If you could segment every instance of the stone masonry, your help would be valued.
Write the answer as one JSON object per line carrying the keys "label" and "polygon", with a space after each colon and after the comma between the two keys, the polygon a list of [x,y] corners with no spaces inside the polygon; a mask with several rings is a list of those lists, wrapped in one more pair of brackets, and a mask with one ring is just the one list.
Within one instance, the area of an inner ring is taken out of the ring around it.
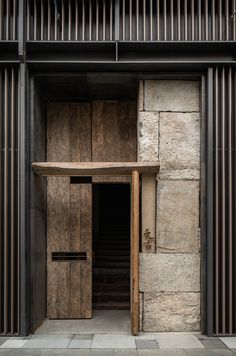
{"label": "stone masonry", "polygon": [[140,82],[138,108],[138,143],[139,161],[160,161],[160,171],[157,177],[156,196],[156,227],[155,246],[148,252],[144,247],[140,255],[140,328],[144,331],[180,331],[195,332],[200,330],[200,237],[199,218],[200,174],[200,122],[199,83],[195,81],[171,80],[148,80]]}

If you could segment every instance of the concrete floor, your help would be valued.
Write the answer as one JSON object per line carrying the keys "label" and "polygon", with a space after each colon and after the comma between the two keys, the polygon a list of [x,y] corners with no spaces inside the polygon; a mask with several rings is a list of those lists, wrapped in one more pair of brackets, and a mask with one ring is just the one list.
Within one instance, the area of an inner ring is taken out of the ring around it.
{"label": "concrete floor", "polygon": [[130,333],[130,314],[129,310],[98,310],[93,312],[93,319],[67,320],[45,320],[41,327],[36,330],[35,334],[40,335],[44,335],[48,334],[52,335],[59,334],[64,335],[90,333],[94,334],[105,333],[114,333],[125,334]]}

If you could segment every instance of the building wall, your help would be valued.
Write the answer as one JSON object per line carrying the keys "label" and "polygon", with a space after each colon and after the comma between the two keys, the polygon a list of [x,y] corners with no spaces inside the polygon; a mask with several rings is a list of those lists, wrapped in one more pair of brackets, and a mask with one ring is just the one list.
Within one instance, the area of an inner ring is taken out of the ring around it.
{"label": "building wall", "polygon": [[[142,231],[143,237],[142,250],[140,257],[140,326],[143,331],[198,331],[200,327],[200,234],[199,221],[200,155],[200,122],[199,83],[195,81],[165,80],[148,80],[140,82],[139,91],[138,114],[138,161],[160,161],[160,171],[157,177],[147,177],[143,182],[143,189],[149,191],[149,206],[145,205],[142,212]],[[144,234],[146,228],[150,229],[151,243],[149,247],[146,243],[147,239]],[[150,221],[152,214],[155,228]]]}

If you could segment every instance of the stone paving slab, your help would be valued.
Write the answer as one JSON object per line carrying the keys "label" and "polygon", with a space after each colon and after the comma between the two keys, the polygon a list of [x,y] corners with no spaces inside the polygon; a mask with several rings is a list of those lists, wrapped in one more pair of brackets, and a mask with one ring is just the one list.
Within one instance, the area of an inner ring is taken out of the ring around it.
{"label": "stone paving slab", "polygon": [[137,339],[135,340],[137,349],[155,349],[159,348],[159,346],[156,340],[147,340],[141,339]]}
{"label": "stone paving slab", "polygon": [[171,349],[155,349],[143,350],[139,349],[138,352],[138,356],[153,356],[151,355],[160,356],[186,356],[186,354],[184,350],[178,349],[175,350]]}
{"label": "stone paving slab", "polygon": [[45,350],[40,356],[89,356],[90,354],[90,350],[88,349],[81,349],[77,350],[67,349],[56,349],[52,350],[53,349],[49,350]]}
{"label": "stone paving slab", "polygon": [[137,356],[138,354],[137,355],[137,350],[135,349],[114,349],[114,356]]}
{"label": "stone paving slab", "polygon": [[213,349],[215,350],[203,349],[201,350],[197,349],[195,350],[191,349],[193,350],[186,350],[185,349],[187,356],[235,356],[234,354],[231,350],[227,350],[219,349],[221,350]]}
{"label": "stone paving slab", "polygon": [[93,349],[92,351],[91,349],[89,356],[113,356],[114,352],[113,349]]}
{"label": "stone paving slab", "polygon": [[91,338],[91,340],[83,339],[72,339],[68,347],[68,348],[81,349],[89,349],[91,348],[92,340]]}
{"label": "stone paving slab", "polygon": [[27,340],[17,339],[12,339],[10,338],[1,345],[0,348],[4,348],[11,349],[15,348],[17,349],[23,347],[27,342]]}
{"label": "stone paving slab", "polygon": [[169,335],[165,334],[163,335],[159,334],[157,337],[157,341],[161,350],[162,348],[169,349],[179,349],[177,348],[184,349],[189,349],[204,348],[204,347],[198,339],[193,335],[172,335],[174,334]]}
{"label": "stone paving slab", "polygon": [[42,349],[0,349],[0,356],[41,356],[43,351]]}
{"label": "stone paving slab", "polygon": [[91,347],[92,349],[95,348],[111,349],[118,348],[129,348],[133,349],[136,348],[135,340],[133,336],[129,335],[110,334],[98,335],[98,334],[94,336]]}
{"label": "stone paving slab", "polygon": [[202,344],[205,347],[203,348],[210,349],[226,349],[227,347],[221,340],[217,339],[210,338],[208,339],[202,339],[204,340],[199,339]]}
{"label": "stone paving slab", "polygon": [[49,348],[56,349],[66,349],[68,346],[70,342],[71,338],[71,336],[55,335],[34,335],[30,340],[26,341],[23,347],[26,348],[42,348],[51,349]]}
{"label": "stone paving slab", "polygon": [[219,339],[229,348],[234,349],[236,349],[236,337],[220,337]]}

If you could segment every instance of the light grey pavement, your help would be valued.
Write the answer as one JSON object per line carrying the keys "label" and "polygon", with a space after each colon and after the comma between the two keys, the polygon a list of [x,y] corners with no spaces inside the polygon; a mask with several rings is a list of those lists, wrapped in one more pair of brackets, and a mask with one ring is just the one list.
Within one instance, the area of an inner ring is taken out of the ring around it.
{"label": "light grey pavement", "polygon": [[21,337],[0,337],[0,356],[150,356],[154,355],[159,356],[236,356],[236,337],[231,337],[209,338],[203,335],[199,335],[176,333],[142,333],[138,336],[133,336],[127,333],[119,334],[93,334],[90,333],[86,334],[57,335],[53,334],[41,335],[43,334],[33,335],[25,338]]}

